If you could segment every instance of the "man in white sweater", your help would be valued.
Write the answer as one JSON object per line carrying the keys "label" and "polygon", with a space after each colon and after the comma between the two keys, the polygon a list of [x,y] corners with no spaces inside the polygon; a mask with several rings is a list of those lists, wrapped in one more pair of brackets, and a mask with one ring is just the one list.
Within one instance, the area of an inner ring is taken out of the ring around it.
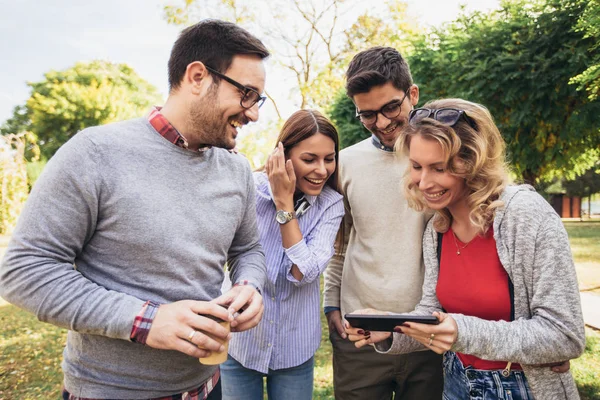
{"label": "man in white sweater", "polygon": [[347,211],[344,220],[347,235],[344,250],[334,256],[325,274],[324,304],[333,348],[334,384],[336,399],[391,399],[394,393],[396,399],[441,399],[443,383],[441,357],[430,351],[393,356],[379,354],[370,346],[358,349],[348,340],[344,330],[342,316],[359,309],[372,308],[400,313],[412,311],[420,299],[424,269],[422,259],[422,236],[428,216],[410,209],[404,197],[401,182],[409,160],[393,152],[393,146],[407,121],[409,111],[418,103],[419,89],[413,82],[408,65],[396,49],[386,47],[374,47],[356,55],[348,66],[346,93],[354,101],[359,119],[373,136],[340,152],[340,179]]}

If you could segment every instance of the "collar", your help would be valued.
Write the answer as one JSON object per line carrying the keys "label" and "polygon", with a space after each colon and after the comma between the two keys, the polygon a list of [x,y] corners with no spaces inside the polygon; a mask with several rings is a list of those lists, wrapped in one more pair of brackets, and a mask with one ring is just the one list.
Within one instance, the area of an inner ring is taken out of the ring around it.
{"label": "collar", "polygon": [[[298,217],[305,213],[311,206],[313,206],[318,196],[315,196],[303,194],[299,199],[295,201],[294,210],[297,214],[297,218]],[[267,175],[263,171],[263,183],[267,193],[265,193],[272,202],[273,200],[273,195],[271,187]]]}
{"label": "collar", "polygon": [[[184,136],[165,118],[160,111],[163,108],[155,105],[151,110],[147,117],[149,122],[160,135],[171,143],[181,148],[188,149],[188,143]],[[211,146],[206,146],[198,149],[198,152],[203,152],[211,148]]]}
{"label": "collar", "polygon": [[394,152],[394,151],[393,147],[389,147],[381,143],[381,142],[376,136],[372,134],[372,143],[376,148],[389,152]]}

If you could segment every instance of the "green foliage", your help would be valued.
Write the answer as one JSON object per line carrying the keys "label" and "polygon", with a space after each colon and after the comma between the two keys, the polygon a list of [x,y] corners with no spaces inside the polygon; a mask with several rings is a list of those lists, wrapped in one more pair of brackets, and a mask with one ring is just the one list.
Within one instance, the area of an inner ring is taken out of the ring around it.
{"label": "green foliage", "polygon": [[573,180],[563,182],[563,186],[569,196],[574,196],[587,197],[600,192],[600,161],[594,166],[580,176]]}
{"label": "green foliage", "polygon": [[576,30],[584,33],[584,37],[594,39],[589,50],[593,58],[593,63],[584,72],[572,78],[571,83],[578,85],[577,90],[585,90],[588,94],[589,100],[593,101],[597,99],[600,94],[600,55],[597,51],[600,45],[598,39],[600,36],[600,2],[597,0],[593,0],[588,2],[587,6],[576,26]]}
{"label": "green foliage", "polygon": [[355,116],[356,113],[354,104],[350,98],[346,96],[345,91],[339,91],[337,97],[327,112],[328,115],[336,127],[340,136],[340,147],[342,148],[348,147],[369,137],[371,135],[365,127],[359,122]]}
{"label": "green foliage", "polygon": [[247,157],[251,167],[254,170],[264,165],[268,157],[272,152],[276,145],[276,141],[280,130],[283,124],[283,121],[271,121],[264,130],[253,130],[244,134],[238,141],[238,151]]}
{"label": "green foliage", "polygon": [[140,116],[148,110],[149,106],[161,102],[161,98],[155,87],[141,78],[126,64],[115,64],[105,61],[94,61],[89,63],[78,63],[73,67],[63,71],[49,71],[42,82],[28,83],[31,88],[31,95],[25,105],[17,108],[12,118],[3,125],[2,134],[19,132],[27,129],[36,136],[44,159],[50,158],[60,146],[76,133],[85,128]]}
{"label": "green foliage", "polygon": [[19,134],[9,134],[0,136],[0,177],[1,181],[0,190],[0,234],[10,234],[15,226],[18,217],[23,207],[29,191],[27,172],[25,157],[25,150],[28,144],[32,145],[35,150],[34,139],[32,134],[28,132],[23,132]]}
{"label": "green foliage", "polygon": [[[581,95],[584,88],[569,84],[570,79],[584,72],[599,55],[598,36],[587,35],[578,27],[588,4],[585,0],[559,0],[533,1],[514,0],[502,3],[502,8],[496,12],[463,14],[454,22],[423,36],[414,43],[415,51],[408,57],[415,82],[420,85],[421,103],[438,98],[458,97],[481,103],[489,108],[507,143],[508,154],[513,167],[520,178],[533,183],[559,176],[571,179],[589,169],[597,159],[600,149],[600,102]],[[346,103],[349,115],[353,106]]]}
{"label": "green foliage", "polygon": [[575,28],[588,2],[580,0],[548,0],[544,2],[515,1],[503,3],[501,10],[487,14],[478,13],[462,16],[455,22],[429,35],[416,44],[416,50],[411,60],[412,71],[417,81],[422,83],[422,100],[446,97],[460,97],[486,105],[494,117],[507,143],[508,152],[514,168],[524,180],[532,183],[560,174],[570,177],[580,174],[592,165],[600,145],[599,125],[600,102],[592,102],[580,94],[575,86],[569,84],[569,80],[586,69],[594,55],[588,51],[598,39],[585,36]]}

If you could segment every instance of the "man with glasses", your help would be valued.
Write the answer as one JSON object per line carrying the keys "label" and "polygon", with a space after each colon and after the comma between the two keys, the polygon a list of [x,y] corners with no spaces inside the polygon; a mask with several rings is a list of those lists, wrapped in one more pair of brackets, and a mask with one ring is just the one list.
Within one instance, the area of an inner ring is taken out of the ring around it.
{"label": "man with glasses", "polygon": [[[155,107],[146,117],[83,130],[63,146],[50,161],[28,199],[0,269],[1,296],[36,315],[41,320],[69,329],[63,364],[65,399],[206,399],[221,399],[218,367],[200,364],[198,359],[224,347],[210,335],[224,341],[231,334],[212,318],[231,321],[232,331],[244,331],[257,325],[264,311],[260,292],[265,276],[265,262],[257,231],[254,181],[246,158],[232,153],[239,127],[257,120],[265,82],[264,59],[270,54],[258,39],[234,24],[208,19],[184,30],[174,44],[168,65],[170,92],[164,107]],[[234,288],[220,296],[226,262]]]}
{"label": "man with glasses", "polygon": [[413,83],[408,64],[394,48],[376,47],[357,54],[348,66],[346,92],[355,103],[357,117],[373,136],[340,152],[340,180],[347,210],[344,220],[347,236],[344,251],[337,253],[329,264],[325,274],[324,302],[333,350],[335,398],[344,400],[373,399],[441,399],[443,383],[441,356],[429,351],[393,356],[379,354],[369,345],[358,350],[346,337],[342,315],[360,309],[371,308],[401,313],[412,311],[420,299],[424,268],[422,262],[422,236],[428,217],[409,208],[403,194],[401,182],[409,161],[406,157],[394,154],[393,146],[407,123],[409,113],[418,102],[419,90]]}

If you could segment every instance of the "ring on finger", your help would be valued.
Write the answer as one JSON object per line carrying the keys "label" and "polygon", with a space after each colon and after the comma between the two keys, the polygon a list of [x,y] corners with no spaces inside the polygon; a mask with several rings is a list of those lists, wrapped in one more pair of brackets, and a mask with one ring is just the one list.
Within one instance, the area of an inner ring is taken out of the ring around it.
{"label": "ring on finger", "polygon": [[433,341],[435,337],[435,335],[433,332],[430,336],[429,341],[429,346],[432,346]]}
{"label": "ring on finger", "polygon": [[187,340],[190,342],[192,342],[194,337],[195,336],[197,332],[196,330],[192,330],[188,335]]}

